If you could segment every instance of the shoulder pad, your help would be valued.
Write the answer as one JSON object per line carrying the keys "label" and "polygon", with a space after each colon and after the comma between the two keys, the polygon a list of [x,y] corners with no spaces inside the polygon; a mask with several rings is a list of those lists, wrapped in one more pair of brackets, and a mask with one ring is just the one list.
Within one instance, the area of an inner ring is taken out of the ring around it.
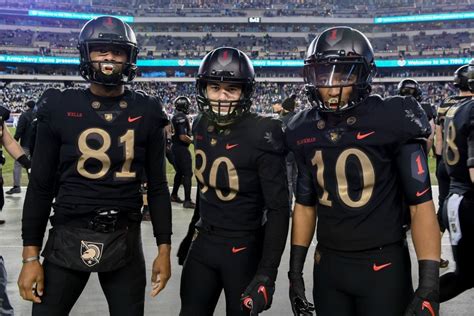
{"label": "shoulder pad", "polygon": [[204,114],[200,113],[194,119],[192,123],[192,133],[195,134],[199,124],[200,124],[200,122],[205,120]]}
{"label": "shoulder pad", "polygon": [[3,122],[7,121],[10,117],[10,111],[6,106],[2,105],[0,105],[0,118]]}
{"label": "shoulder pad", "polygon": [[319,118],[319,113],[318,113],[316,108],[311,108],[303,110],[297,113],[288,121],[287,126],[287,131],[291,131],[296,129],[297,128],[305,122],[309,120],[312,121],[317,121]]}
{"label": "shoulder pad", "polygon": [[431,127],[429,123],[427,115],[419,103],[412,97],[395,96],[389,99],[389,104],[384,105],[391,110],[387,113],[394,123],[400,125],[395,128],[401,129],[399,131],[403,136],[407,140],[420,137],[424,138],[429,136],[431,132]]}
{"label": "shoulder pad", "polygon": [[38,120],[43,121],[49,121],[50,119],[52,108],[55,104],[59,104],[62,92],[60,89],[50,88],[45,91],[40,98],[35,107],[36,112]]}
{"label": "shoulder pad", "polygon": [[149,111],[150,111],[153,122],[159,127],[164,127],[169,124],[169,121],[168,116],[164,109],[163,105],[159,97],[144,95],[148,101],[150,107]]}
{"label": "shoulder pad", "polygon": [[[141,95],[147,97],[145,96],[149,96],[147,92],[143,90],[133,90],[134,92]],[[130,91],[132,91],[131,89]]]}
{"label": "shoulder pad", "polygon": [[258,146],[260,150],[267,152],[280,153],[284,153],[285,149],[283,131],[282,127],[282,123],[280,120],[267,117],[257,117],[257,124]]}

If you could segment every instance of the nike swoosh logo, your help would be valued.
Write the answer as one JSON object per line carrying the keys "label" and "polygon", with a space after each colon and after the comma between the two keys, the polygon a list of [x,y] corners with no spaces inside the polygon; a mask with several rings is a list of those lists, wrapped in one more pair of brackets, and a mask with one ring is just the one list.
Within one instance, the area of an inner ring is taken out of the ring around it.
{"label": "nike swoosh logo", "polygon": [[265,286],[261,285],[258,289],[257,293],[259,294],[262,293],[264,297],[265,303],[266,306],[268,302],[268,297],[267,292]]}
{"label": "nike swoosh logo", "polygon": [[232,253],[234,253],[234,254],[242,251],[248,248],[246,247],[237,248],[233,247],[232,249]]}
{"label": "nike swoosh logo", "polygon": [[249,297],[245,297],[243,301],[243,305],[247,308],[251,310],[252,310],[253,304],[253,300]]}
{"label": "nike swoosh logo", "polygon": [[142,118],[142,116],[135,117],[133,118],[129,116],[128,118],[128,122],[131,123],[138,120]]}
{"label": "nike swoosh logo", "polygon": [[393,263],[388,263],[380,265],[376,265],[374,262],[373,268],[374,272],[375,270],[376,272],[381,270],[391,265]]}
{"label": "nike swoosh logo", "polygon": [[428,310],[432,316],[435,316],[436,315],[433,308],[430,303],[431,302],[425,301],[423,301],[422,306],[422,311],[426,308],[427,310],[428,308]]}
{"label": "nike swoosh logo", "polygon": [[363,134],[362,135],[359,131],[356,137],[359,140],[361,140],[375,133],[375,131],[374,131],[367,133]]}
{"label": "nike swoosh logo", "polygon": [[423,195],[431,189],[429,188],[426,189],[421,192],[416,191],[418,192],[416,192],[416,196],[419,197]]}
{"label": "nike swoosh logo", "polygon": [[233,148],[238,146],[240,144],[226,144],[226,150],[229,150]]}

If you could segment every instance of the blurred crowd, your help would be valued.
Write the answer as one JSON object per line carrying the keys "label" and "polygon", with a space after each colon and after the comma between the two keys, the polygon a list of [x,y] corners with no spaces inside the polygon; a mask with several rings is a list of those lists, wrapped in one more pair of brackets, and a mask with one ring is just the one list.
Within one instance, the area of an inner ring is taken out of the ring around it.
{"label": "blurred crowd", "polygon": [[434,13],[439,12],[470,11],[474,10],[474,4],[464,0],[430,0],[426,1],[412,0],[373,0],[369,1],[361,0],[253,0],[249,1],[239,0],[118,0],[111,3],[106,0],[91,0],[86,2],[79,0],[48,1],[44,0],[31,1],[27,0],[1,0],[0,7],[22,9],[64,10],[62,11],[109,13],[142,16],[152,15],[157,16],[252,16],[256,9],[264,16],[302,16],[300,15],[339,17],[371,17],[383,15],[406,15]]}
{"label": "blurred crowd", "polygon": [[[304,89],[304,84],[296,83],[279,83],[259,82],[256,86],[253,100],[252,111],[263,114],[272,114],[272,103],[284,99],[293,94],[297,94],[296,105],[297,111],[309,106]],[[14,113],[21,113],[26,107],[25,103],[29,100],[33,100],[37,101],[43,92],[48,88],[64,88],[63,83],[37,83],[15,82],[0,87],[0,104],[8,107]],[[150,82],[134,82],[129,88],[145,91],[147,94],[159,96],[165,106],[166,112],[173,115],[173,102],[175,98],[182,95],[187,96],[191,99],[193,106],[191,110],[191,114],[196,114],[197,110],[195,96],[195,87],[194,83]],[[451,83],[442,83],[434,82],[432,83],[421,83],[424,99],[435,106],[448,96],[456,93],[456,90]],[[373,84],[373,92],[384,96],[397,95],[397,84]],[[73,87],[86,87],[86,83],[78,83]]]}

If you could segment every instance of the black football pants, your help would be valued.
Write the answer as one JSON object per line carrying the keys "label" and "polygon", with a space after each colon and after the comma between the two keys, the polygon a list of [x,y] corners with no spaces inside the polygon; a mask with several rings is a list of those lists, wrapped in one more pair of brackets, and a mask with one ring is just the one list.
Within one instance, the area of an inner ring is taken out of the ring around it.
{"label": "black football pants", "polygon": [[461,228],[462,236],[457,246],[452,246],[453,250],[453,255],[456,262],[456,271],[444,274],[440,279],[440,302],[444,302],[453,298],[465,291],[474,287],[474,210],[474,193],[470,196],[465,196],[461,202],[459,208],[459,219]]}
{"label": "black football pants", "polygon": [[402,316],[413,295],[413,289],[411,281],[411,270],[409,254],[407,246],[401,243],[362,252],[337,252],[318,246],[315,257],[313,298],[318,316]]}
{"label": "black football pants", "polygon": [[181,280],[180,296],[181,300],[181,309],[180,316],[213,316],[214,310],[223,289],[226,301],[226,316],[248,316],[250,312],[241,310],[240,303],[241,295],[254,277],[261,257],[262,249],[262,239],[259,234],[252,234],[240,237],[226,237],[207,232],[201,230],[193,242],[184,265]]}
{"label": "black football pants", "polygon": [[[145,263],[142,250],[136,251],[135,258],[128,264],[122,268],[114,271],[98,273],[99,280],[107,301],[109,308],[110,316],[140,316],[144,315],[144,304],[146,280]],[[45,285],[44,294],[41,299],[42,303],[38,304],[34,303],[32,313],[33,316],[67,316],[82,292],[90,276],[89,272],[76,271],[58,266],[49,262],[45,259],[43,265],[45,280]]]}
{"label": "black football pants", "polygon": [[192,160],[190,152],[188,148],[189,147],[173,144],[172,149],[175,164],[174,165],[176,172],[173,186],[172,195],[177,195],[180,185],[183,184],[185,195],[185,200],[187,201],[191,200],[191,181],[193,173],[192,170]]}

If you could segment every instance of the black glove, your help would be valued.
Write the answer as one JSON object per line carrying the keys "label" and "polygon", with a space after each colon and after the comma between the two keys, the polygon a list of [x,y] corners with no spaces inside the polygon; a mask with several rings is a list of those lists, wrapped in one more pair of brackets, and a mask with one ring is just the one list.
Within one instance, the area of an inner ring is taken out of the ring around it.
{"label": "black glove", "polygon": [[17,158],[17,162],[23,167],[28,170],[29,169],[31,169],[31,160],[25,155],[27,154],[24,154]]}
{"label": "black glove", "polygon": [[263,275],[256,275],[241,296],[241,306],[243,310],[247,309],[250,310],[250,315],[257,315],[265,310],[269,309],[271,305],[275,288],[274,281],[267,276]]}
{"label": "black glove", "polygon": [[297,316],[304,315],[313,315],[314,305],[307,300],[305,294],[305,287],[302,273],[304,264],[308,249],[308,247],[300,246],[296,245],[292,245],[290,255],[290,270],[288,273],[289,282],[290,282],[289,294],[293,315]]}
{"label": "black glove", "polygon": [[405,316],[439,316],[439,262],[432,260],[419,260],[419,284],[418,288],[415,292],[413,300],[408,306],[404,315]]}

